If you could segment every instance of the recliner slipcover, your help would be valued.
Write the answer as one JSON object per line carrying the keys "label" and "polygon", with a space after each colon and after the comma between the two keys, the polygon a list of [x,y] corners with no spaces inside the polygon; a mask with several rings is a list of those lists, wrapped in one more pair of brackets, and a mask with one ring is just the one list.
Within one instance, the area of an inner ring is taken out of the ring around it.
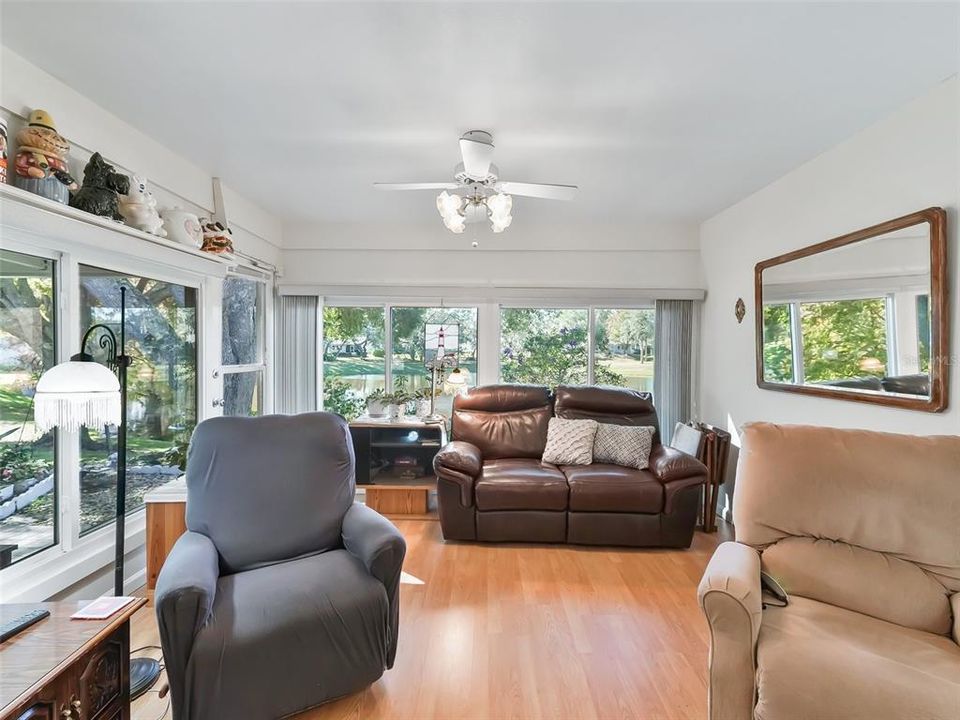
{"label": "recliner slipcover", "polygon": [[400,575],[406,543],[393,525],[375,511],[353,502],[355,487],[353,450],[346,421],[328,412],[299,415],[209,419],[196,427],[189,449],[187,469],[187,532],[177,541],[158,577],[155,601],[175,720],[212,720],[230,717],[272,720],[354,692],[377,680],[393,663],[397,642]]}

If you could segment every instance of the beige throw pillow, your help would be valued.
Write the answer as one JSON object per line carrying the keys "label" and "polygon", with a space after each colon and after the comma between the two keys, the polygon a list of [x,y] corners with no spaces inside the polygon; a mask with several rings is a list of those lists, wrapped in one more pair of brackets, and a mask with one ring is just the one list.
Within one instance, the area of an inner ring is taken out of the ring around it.
{"label": "beige throw pillow", "polygon": [[596,432],[593,450],[593,461],[599,463],[606,463],[639,469],[648,469],[654,431],[654,428],[649,426],[630,426],[604,423],[600,423]]}
{"label": "beige throw pillow", "polygon": [[553,464],[580,465],[588,465],[592,462],[595,437],[598,425],[596,421],[587,419],[579,420],[571,420],[554,417],[549,420],[547,440],[542,460]]}

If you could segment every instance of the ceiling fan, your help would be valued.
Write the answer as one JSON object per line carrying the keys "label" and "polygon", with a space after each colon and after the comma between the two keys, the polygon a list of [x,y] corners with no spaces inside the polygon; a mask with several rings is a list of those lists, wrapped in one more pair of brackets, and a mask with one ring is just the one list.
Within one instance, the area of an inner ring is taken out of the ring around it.
{"label": "ceiling fan", "polygon": [[454,171],[454,182],[398,183],[374,183],[375,188],[383,190],[442,190],[436,201],[436,207],[446,227],[454,233],[463,233],[468,214],[474,216],[484,212],[491,222],[493,231],[499,233],[506,229],[512,222],[512,195],[554,200],[572,200],[577,190],[577,186],[571,185],[512,182],[500,180],[498,167],[491,162],[494,148],[491,133],[480,130],[472,130],[462,135],[459,141],[462,159]]}

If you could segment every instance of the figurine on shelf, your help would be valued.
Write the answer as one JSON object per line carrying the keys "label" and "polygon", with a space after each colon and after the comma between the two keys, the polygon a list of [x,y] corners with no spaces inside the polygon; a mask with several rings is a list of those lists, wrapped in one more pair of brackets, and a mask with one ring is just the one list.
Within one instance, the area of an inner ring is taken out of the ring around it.
{"label": "figurine on shelf", "polygon": [[165,208],[160,212],[163,220],[163,226],[167,238],[181,244],[187,245],[198,250],[203,245],[203,234],[199,219],[197,215],[176,206],[171,208]]}
{"label": "figurine on shelf", "polygon": [[130,187],[130,180],[128,176],[116,172],[115,168],[104,160],[98,151],[91,158],[84,170],[84,180],[81,189],[70,197],[71,206],[95,215],[104,216],[122,222],[124,218],[119,211],[119,196],[128,194]]}
{"label": "figurine on shelf", "polygon": [[129,192],[119,198],[119,212],[128,226],[165,238],[167,234],[163,227],[163,223],[157,209],[157,203],[151,192],[147,191],[147,180],[141,176],[134,174],[131,179]]}
{"label": "figurine on shelf", "polygon": [[231,237],[232,231],[218,221],[204,218],[201,222],[203,229],[203,243],[201,247],[202,251],[217,254],[232,253],[234,250]]}
{"label": "figurine on shelf", "polygon": [[15,162],[14,185],[45,198],[66,204],[69,200],[71,190],[75,190],[77,186],[75,181],[68,171],[67,157],[70,149],[69,143],[57,132],[52,118],[44,110],[35,110],[30,113],[27,125],[17,133],[16,138],[18,144]]}

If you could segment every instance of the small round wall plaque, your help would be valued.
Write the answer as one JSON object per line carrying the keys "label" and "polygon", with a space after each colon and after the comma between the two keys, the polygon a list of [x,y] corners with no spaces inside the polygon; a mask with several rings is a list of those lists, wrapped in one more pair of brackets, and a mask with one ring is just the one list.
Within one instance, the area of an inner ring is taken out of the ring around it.
{"label": "small round wall plaque", "polygon": [[738,298],[735,305],[735,315],[737,319],[738,323],[742,323],[745,316],[746,311],[746,307],[743,298]]}

